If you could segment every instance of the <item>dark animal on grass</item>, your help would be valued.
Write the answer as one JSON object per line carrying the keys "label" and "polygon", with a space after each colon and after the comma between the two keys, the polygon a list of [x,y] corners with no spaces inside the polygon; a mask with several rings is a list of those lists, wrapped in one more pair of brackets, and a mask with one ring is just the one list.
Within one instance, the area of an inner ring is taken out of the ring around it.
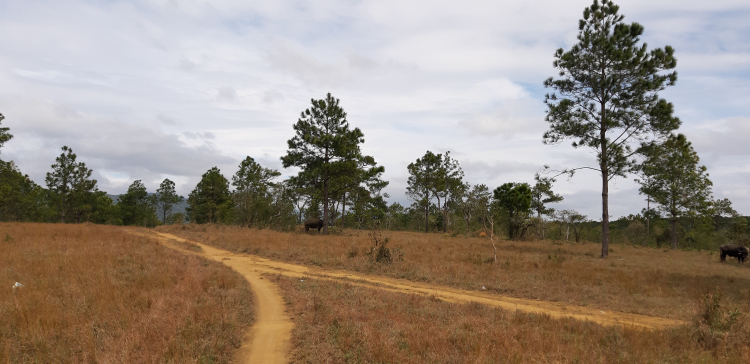
{"label": "dark animal on grass", "polygon": [[735,257],[738,259],[738,262],[743,263],[747,258],[750,252],[750,248],[743,246],[739,246],[731,244],[725,244],[720,246],[720,258],[722,262],[726,262],[726,256]]}
{"label": "dark animal on grass", "polygon": [[309,232],[310,227],[311,228],[317,228],[317,229],[319,233],[321,229],[324,225],[323,219],[315,218],[309,218],[304,221],[305,232]]}

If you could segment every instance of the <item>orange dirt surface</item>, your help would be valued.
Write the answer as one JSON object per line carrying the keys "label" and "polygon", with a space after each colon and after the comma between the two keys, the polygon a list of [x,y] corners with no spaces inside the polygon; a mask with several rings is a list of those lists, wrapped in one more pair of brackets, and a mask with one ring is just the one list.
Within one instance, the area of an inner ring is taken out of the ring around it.
{"label": "orange dirt surface", "polygon": [[[250,284],[251,288],[257,299],[256,305],[255,322],[246,336],[235,358],[236,362],[245,363],[265,363],[272,364],[289,362],[289,345],[293,323],[286,313],[284,301],[277,286],[261,276],[267,271],[257,269],[256,265],[246,257],[238,257],[231,253],[202,244],[173,236],[169,234],[154,233],[148,233],[143,230],[128,230],[129,232],[144,236],[156,237],[163,245],[185,253],[204,257],[212,260],[221,262],[243,275]],[[202,252],[196,252],[175,244],[169,244],[171,240],[197,245],[202,248]]]}
{"label": "orange dirt surface", "polygon": [[[306,266],[275,261],[248,254],[237,254],[185,239],[169,234],[150,231],[149,234],[166,240],[167,245],[172,241],[195,244],[203,248],[203,253],[196,253],[175,245],[170,246],[188,253],[201,255],[211,259],[221,261],[243,274],[258,277],[262,274],[270,274],[301,278],[307,277],[326,280],[345,281],[351,284],[382,289],[387,291],[429,295],[448,302],[461,302],[465,303],[476,302],[505,309],[546,314],[552,317],[569,317],[590,321],[607,326],[620,326],[653,329],[657,329],[684,324],[686,323],[678,320],[612,311],[607,311],[553,302],[507,297],[481,292],[477,292],[364,274],[357,274],[345,271],[318,269]],[[258,326],[262,322],[263,312],[258,312]],[[278,310],[283,310],[280,297]],[[264,293],[256,291],[259,298]],[[254,291],[256,285],[251,281]]]}

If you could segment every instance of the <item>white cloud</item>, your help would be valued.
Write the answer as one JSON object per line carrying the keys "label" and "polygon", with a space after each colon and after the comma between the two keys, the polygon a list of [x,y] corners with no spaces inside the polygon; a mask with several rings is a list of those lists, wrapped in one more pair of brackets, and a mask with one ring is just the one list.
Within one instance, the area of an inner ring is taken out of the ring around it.
{"label": "white cloud", "polygon": [[[211,144],[187,145],[176,135],[168,134],[156,129],[105,117],[79,112],[65,106],[51,104],[32,99],[15,99],[10,102],[4,100],[0,103],[12,118],[12,123],[8,123],[16,137],[4,153],[5,158],[14,159],[24,172],[29,174],[39,183],[43,183],[44,176],[63,145],[69,146],[78,155],[78,159],[84,162],[100,176],[100,188],[113,192],[120,191],[135,179],[142,179],[149,187],[154,186],[167,175],[185,177],[194,184],[203,172],[215,165],[232,168],[237,164],[237,160],[224,154]],[[184,133],[187,138],[214,138],[210,132]],[[194,186],[179,186],[184,191]]]}
{"label": "white cloud", "polygon": [[[547,163],[559,168],[593,164],[593,154],[564,145],[553,147],[540,143],[545,129],[542,80],[555,74],[551,58],[557,47],[569,48],[576,38],[578,19],[590,0],[569,2],[417,1],[367,0],[355,2],[328,0],[314,2],[241,0],[205,1],[140,0],[129,2],[6,0],[0,6],[0,109],[16,137],[4,147],[3,158],[11,157],[39,183],[63,144],[67,144],[100,173],[105,187],[122,192],[121,185],[138,178],[150,183],[168,175],[188,190],[206,169],[218,164],[228,177],[247,154],[277,169],[300,112],[329,92],[340,99],[353,126],[360,127],[367,137],[363,149],[385,167],[392,200],[403,199],[407,164],[429,151],[450,151],[462,162],[471,183],[531,182],[535,170]],[[678,9],[669,2],[617,1],[627,21],[637,21],[647,28],[642,38],[652,48],[670,44],[676,48],[679,77],[677,85],[661,94],[674,104],[684,128],[709,169],[717,194],[732,199],[739,210],[750,214],[750,198],[743,188],[749,167],[743,145],[750,135],[746,105],[750,102],[749,24],[750,6],[746,1],[681,2]],[[581,203],[574,207],[592,218],[600,213],[598,174],[581,173],[571,181],[558,181],[559,189]],[[611,201],[613,211],[631,211],[633,181],[619,180]]]}
{"label": "white cloud", "polygon": [[217,99],[224,101],[230,102],[234,102],[238,101],[238,95],[236,90],[232,87],[220,87],[218,90]]}

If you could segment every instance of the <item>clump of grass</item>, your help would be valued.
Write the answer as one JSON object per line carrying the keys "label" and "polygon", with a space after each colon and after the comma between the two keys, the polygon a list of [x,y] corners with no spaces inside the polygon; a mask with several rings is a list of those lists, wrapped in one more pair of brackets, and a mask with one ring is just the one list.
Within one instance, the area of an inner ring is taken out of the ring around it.
{"label": "clump of grass", "polygon": [[[389,237],[383,238],[379,226],[379,222],[374,222],[372,231],[368,235],[370,239],[374,244],[370,251],[366,254],[371,257],[375,263],[391,263],[393,260],[391,249],[387,247],[390,239]],[[399,250],[396,255],[396,259],[403,260],[403,255]]]}
{"label": "clump of grass", "polygon": [[738,308],[730,309],[726,307],[721,290],[717,288],[715,292],[706,294],[699,300],[697,313],[693,321],[694,333],[697,340],[705,349],[720,352],[727,350],[734,350],[739,346],[747,346],[750,339],[750,327],[746,315]]}
{"label": "clump of grass", "polygon": [[553,319],[546,315],[510,311],[474,303],[460,304],[441,301],[428,296],[394,293],[336,282],[282,278],[278,282],[295,322],[292,339],[294,361],[305,363],[335,363],[350,362],[373,363],[476,363],[493,362],[524,363],[528,362],[551,363],[691,363],[695,362],[746,363],[750,358],[750,346],[734,341],[735,347],[724,346],[722,350],[709,350],[700,345],[688,326],[655,331],[603,326],[573,319]]}
{"label": "clump of grass", "polygon": [[[705,293],[720,287],[727,303],[733,304],[750,301],[750,264],[720,263],[718,257],[698,252],[671,251],[667,255],[656,249],[616,245],[616,255],[600,259],[600,245],[588,243],[555,245],[550,241],[518,242],[495,240],[497,251],[497,264],[494,259],[495,251],[487,238],[465,238],[415,232],[391,231],[383,232],[392,240],[388,247],[397,241],[401,248],[391,249],[392,262],[388,264],[373,264],[373,257],[362,253],[373,250],[373,242],[366,231],[346,229],[341,235],[332,236],[230,227],[221,228],[208,225],[188,225],[185,231],[176,226],[161,226],[156,229],[232,251],[242,251],[278,260],[317,265],[324,268],[346,270],[472,290],[486,286],[490,292],[522,298],[537,299],[617,311],[685,320],[691,320],[695,301]],[[395,258],[405,254],[406,262]]]}
{"label": "clump of grass", "polygon": [[[253,297],[248,284],[241,276],[224,265],[163,247],[153,239],[131,235],[116,227],[95,225],[30,224],[1,223],[0,236],[12,235],[15,242],[0,242],[0,362],[17,363],[27,362],[44,363],[81,362],[128,363],[171,362],[175,363],[230,362],[253,318]],[[17,281],[25,286],[11,292],[11,285]]]}

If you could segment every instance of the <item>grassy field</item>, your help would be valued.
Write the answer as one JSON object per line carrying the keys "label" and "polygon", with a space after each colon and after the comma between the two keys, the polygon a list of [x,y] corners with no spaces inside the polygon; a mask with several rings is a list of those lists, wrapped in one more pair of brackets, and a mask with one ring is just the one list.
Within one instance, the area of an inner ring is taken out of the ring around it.
{"label": "grassy field", "polygon": [[[241,276],[222,264],[176,252],[157,244],[155,240],[124,233],[121,228],[93,225],[31,224],[1,223],[0,229],[0,363],[94,363],[210,363],[231,362],[233,354],[253,320],[253,296],[248,284]],[[10,289],[14,282],[21,282],[25,287]]]}
{"label": "grassy field", "polygon": [[389,248],[401,247],[404,260],[388,264],[375,264],[370,257],[364,255],[373,245],[366,231],[345,231],[342,235],[322,236],[316,234],[289,233],[224,226],[198,225],[171,225],[156,229],[235,252],[246,252],[276,259],[324,267],[348,270],[475,290],[485,286],[489,292],[516,297],[554,301],[595,308],[686,320],[692,320],[696,302],[704,295],[720,288],[728,305],[743,305],[750,302],[750,264],[738,264],[736,260],[720,263],[717,252],[681,251],[614,245],[608,259],[599,259],[600,245],[592,243],[555,243],[550,241],[530,242],[503,241],[498,244],[498,263],[494,263],[493,249],[487,238],[468,238],[410,232],[382,232],[382,236],[390,238]]}
{"label": "grassy field", "polygon": [[730,332],[720,332],[697,321],[688,326],[656,331],[607,327],[571,319],[553,319],[545,315],[514,312],[477,304],[459,304],[443,302],[424,296],[389,292],[334,282],[270,276],[278,284],[291,307],[290,314],[296,319],[292,339],[294,361],[300,363],[746,363],[750,361],[750,327],[746,320],[735,323]]}

